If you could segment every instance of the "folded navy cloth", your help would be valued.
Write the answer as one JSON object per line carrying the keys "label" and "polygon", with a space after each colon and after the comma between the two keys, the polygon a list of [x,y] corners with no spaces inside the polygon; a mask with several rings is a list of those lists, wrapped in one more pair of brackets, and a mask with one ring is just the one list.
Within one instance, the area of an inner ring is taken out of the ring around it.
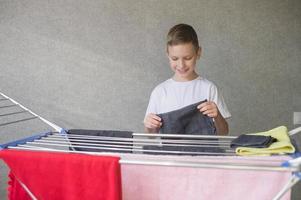
{"label": "folded navy cloth", "polygon": [[161,118],[162,124],[162,125],[160,129],[160,133],[169,134],[184,134],[205,135],[215,135],[216,133],[216,129],[213,121],[212,118],[208,117],[207,115],[203,115],[197,108],[198,105],[202,103],[208,101],[206,100],[205,100],[182,108],[177,110],[165,113],[159,114],[157,115]]}
{"label": "folded navy cloth", "polygon": [[[218,153],[222,153],[226,152],[222,149],[215,146],[209,147],[197,147],[199,146],[194,147],[176,146],[161,146],[149,145],[145,145],[147,146],[143,146],[143,150],[150,150],[159,151],[157,152],[146,152],[148,151],[143,152],[144,154],[163,155],[198,155],[196,154],[192,154],[195,152],[203,152]],[[178,153],[173,153],[169,151],[178,151]],[[209,154],[202,154],[205,155],[211,155]],[[166,152],[161,152],[164,151]]]}
{"label": "folded navy cloth", "polygon": [[[121,148],[123,147],[127,149],[132,149],[133,143],[132,145],[132,141],[128,141],[126,142],[130,144],[117,144],[101,143],[101,141],[109,141],[104,138],[105,139],[95,139],[83,138],[84,142],[86,144],[88,144],[89,148],[81,147],[79,146],[85,145],[83,144],[75,144],[77,143],[79,138],[72,137],[72,135],[96,136],[115,137],[116,137],[116,141],[115,139],[114,142],[118,142],[122,141],[117,139],[120,138],[133,138],[132,134],[133,132],[128,131],[106,130],[95,130],[75,129],[71,129],[67,131],[67,134],[70,142],[72,146],[73,147],[68,149],[73,150],[80,151],[101,152],[113,152],[128,153],[132,153],[132,150],[122,150],[104,149],[100,149],[96,147],[109,148]],[[117,145],[121,147],[109,147],[104,145]],[[91,144],[95,144],[95,146],[93,145]]]}
{"label": "folded navy cloth", "polygon": [[244,147],[261,148],[265,148],[269,147],[272,143],[277,141],[277,139],[273,137],[269,136],[254,135],[250,135],[245,134],[238,136],[236,139],[232,140],[230,146],[232,147],[230,148]]}

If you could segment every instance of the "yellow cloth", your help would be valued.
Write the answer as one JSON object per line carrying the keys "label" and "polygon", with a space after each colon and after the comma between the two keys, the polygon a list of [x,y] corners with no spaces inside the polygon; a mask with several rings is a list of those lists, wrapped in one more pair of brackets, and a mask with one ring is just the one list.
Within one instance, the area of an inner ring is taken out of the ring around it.
{"label": "yellow cloth", "polygon": [[240,147],[236,148],[236,154],[239,155],[245,156],[250,155],[256,155],[254,156],[262,155],[281,154],[290,153],[294,153],[295,149],[293,145],[291,144],[287,129],[285,126],[281,126],[265,132],[253,133],[248,135],[256,135],[271,136],[277,139],[277,142],[272,143],[268,148],[260,148]]}

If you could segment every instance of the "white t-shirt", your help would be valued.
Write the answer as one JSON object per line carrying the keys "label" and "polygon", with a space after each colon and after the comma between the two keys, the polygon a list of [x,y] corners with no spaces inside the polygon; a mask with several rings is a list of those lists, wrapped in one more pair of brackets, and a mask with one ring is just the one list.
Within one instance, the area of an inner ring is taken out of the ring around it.
{"label": "white t-shirt", "polygon": [[216,104],[221,114],[225,119],[231,117],[231,115],[226,105],[222,96],[219,92],[215,84],[208,80],[199,76],[195,79],[190,81],[183,82],[179,82],[172,79],[168,79],[157,86],[152,92],[150,98],[149,104],[147,108],[146,115],[150,113],[158,114],[160,113],[164,113],[182,108],[189,105],[205,100],[212,101]]}

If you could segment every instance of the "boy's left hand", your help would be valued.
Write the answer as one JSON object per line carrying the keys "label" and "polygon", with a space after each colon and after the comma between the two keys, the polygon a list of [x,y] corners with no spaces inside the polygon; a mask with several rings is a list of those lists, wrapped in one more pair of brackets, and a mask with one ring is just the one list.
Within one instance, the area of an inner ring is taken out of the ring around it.
{"label": "boy's left hand", "polygon": [[216,118],[218,116],[219,112],[219,111],[216,104],[215,103],[211,101],[207,101],[207,102],[202,103],[199,105],[197,107],[202,114],[203,112],[203,114],[208,116],[212,118]]}

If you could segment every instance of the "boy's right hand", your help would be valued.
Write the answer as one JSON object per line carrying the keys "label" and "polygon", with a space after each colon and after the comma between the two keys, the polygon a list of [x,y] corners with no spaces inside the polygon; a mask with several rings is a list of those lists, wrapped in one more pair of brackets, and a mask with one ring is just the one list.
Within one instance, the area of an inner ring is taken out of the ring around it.
{"label": "boy's right hand", "polygon": [[155,114],[151,113],[149,113],[146,117],[144,121],[144,124],[145,128],[152,129],[159,129],[162,125],[161,118]]}

